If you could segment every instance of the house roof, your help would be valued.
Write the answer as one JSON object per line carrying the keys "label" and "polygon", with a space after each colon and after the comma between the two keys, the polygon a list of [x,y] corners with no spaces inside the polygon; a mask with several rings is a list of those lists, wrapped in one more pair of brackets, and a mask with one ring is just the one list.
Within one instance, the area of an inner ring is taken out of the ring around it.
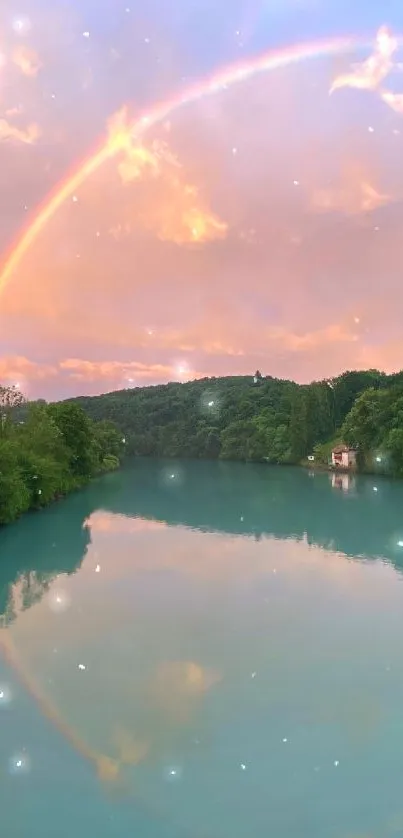
{"label": "house roof", "polygon": [[336,446],[332,449],[332,453],[336,454],[343,453],[347,453],[352,451],[355,452],[355,449],[350,446],[344,444]]}

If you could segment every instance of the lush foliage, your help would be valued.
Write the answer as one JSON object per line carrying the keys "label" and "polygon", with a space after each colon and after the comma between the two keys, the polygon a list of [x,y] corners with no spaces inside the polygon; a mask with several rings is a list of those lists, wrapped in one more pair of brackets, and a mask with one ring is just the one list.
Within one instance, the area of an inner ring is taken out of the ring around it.
{"label": "lush foliage", "polygon": [[122,446],[122,438],[115,426],[106,421],[94,423],[78,404],[65,402],[48,406],[42,403],[24,405],[22,397],[14,390],[0,388],[0,524],[10,522],[29,509],[36,509],[86,483],[92,476],[117,467],[119,463],[118,457]]}
{"label": "lush foliage", "polygon": [[183,384],[172,384],[121,391],[100,396],[75,400],[93,420],[112,420],[126,438],[128,452],[133,454],[174,457],[220,458],[238,460],[266,461],[273,463],[298,463],[314,451],[321,460],[327,462],[333,442],[343,440],[361,445],[364,459],[378,445],[393,453],[394,462],[398,463],[400,439],[403,434],[403,423],[399,427],[398,409],[394,420],[379,437],[378,416],[366,434],[362,426],[364,411],[361,399],[392,403],[399,388],[403,388],[403,374],[388,376],[375,370],[345,373],[336,378],[307,385],[262,376],[259,372],[249,377],[231,377],[199,380]]}
{"label": "lush foliage", "polygon": [[369,389],[359,396],[345,420],[342,430],[344,439],[349,443],[353,443],[359,446],[361,469],[369,471],[376,470],[398,476],[403,476],[403,386],[399,384],[384,390]]}
{"label": "lush foliage", "polygon": [[122,448],[134,455],[263,461],[274,463],[298,463],[314,451],[317,460],[327,463],[333,443],[343,441],[358,446],[360,464],[363,469],[383,471],[403,476],[403,372],[391,377],[371,369],[363,372],[347,372],[336,378],[307,385],[261,376],[216,378],[121,391],[97,397],[75,399],[47,406],[44,401],[27,404],[15,389],[0,388],[0,524],[13,520],[26,510],[40,507],[84,484],[94,475],[117,467]]}

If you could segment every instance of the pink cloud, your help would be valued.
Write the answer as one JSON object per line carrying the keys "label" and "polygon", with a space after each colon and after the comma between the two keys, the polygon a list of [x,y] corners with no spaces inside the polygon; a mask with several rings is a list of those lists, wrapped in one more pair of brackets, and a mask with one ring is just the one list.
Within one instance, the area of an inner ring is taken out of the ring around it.
{"label": "pink cloud", "polygon": [[39,138],[42,135],[38,125],[34,123],[30,124],[26,129],[21,129],[11,123],[5,119],[0,119],[0,141],[14,141],[30,145],[34,144]]}
{"label": "pink cloud", "polygon": [[35,51],[23,45],[19,45],[14,51],[12,55],[12,60],[13,62],[23,74],[29,77],[35,77],[38,73],[42,65],[38,55]]}

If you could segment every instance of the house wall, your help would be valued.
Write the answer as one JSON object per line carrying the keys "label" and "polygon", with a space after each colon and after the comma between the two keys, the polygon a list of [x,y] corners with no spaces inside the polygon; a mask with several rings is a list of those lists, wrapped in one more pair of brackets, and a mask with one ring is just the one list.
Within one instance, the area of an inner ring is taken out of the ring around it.
{"label": "house wall", "polygon": [[349,468],[354,468],[356,465],[356,456],[355,451],[350,451],[346,452],[343,452],[339,454],[334,454],[332,451],[332,465],[336,467],[337,466],[348,469]]}

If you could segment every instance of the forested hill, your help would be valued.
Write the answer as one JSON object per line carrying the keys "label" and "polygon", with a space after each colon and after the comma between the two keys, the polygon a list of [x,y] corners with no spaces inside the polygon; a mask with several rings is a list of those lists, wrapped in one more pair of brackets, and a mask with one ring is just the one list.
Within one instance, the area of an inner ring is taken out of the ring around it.
{"label": "forested hill", "polygon": [[112,420],[119,428],[126,439],[127,450],[129,454],[175,457],[217,458],[285,463],[299,462],[316,448],[318,457],[325,456],[320,445],[340,438],[360,446],[363,463],[369,453],[380,447],[391,452],[390,462],[396,463],[395,472],[400,472],[400,459],[403,466],[403,372],[390,376],[375,370],[357,372],[347,372],[334,379],[302,385],[261,375],[202,379],[186,383],[177,383],[119,391],[96,397],[80,398],[76,400],[93,420]]}

